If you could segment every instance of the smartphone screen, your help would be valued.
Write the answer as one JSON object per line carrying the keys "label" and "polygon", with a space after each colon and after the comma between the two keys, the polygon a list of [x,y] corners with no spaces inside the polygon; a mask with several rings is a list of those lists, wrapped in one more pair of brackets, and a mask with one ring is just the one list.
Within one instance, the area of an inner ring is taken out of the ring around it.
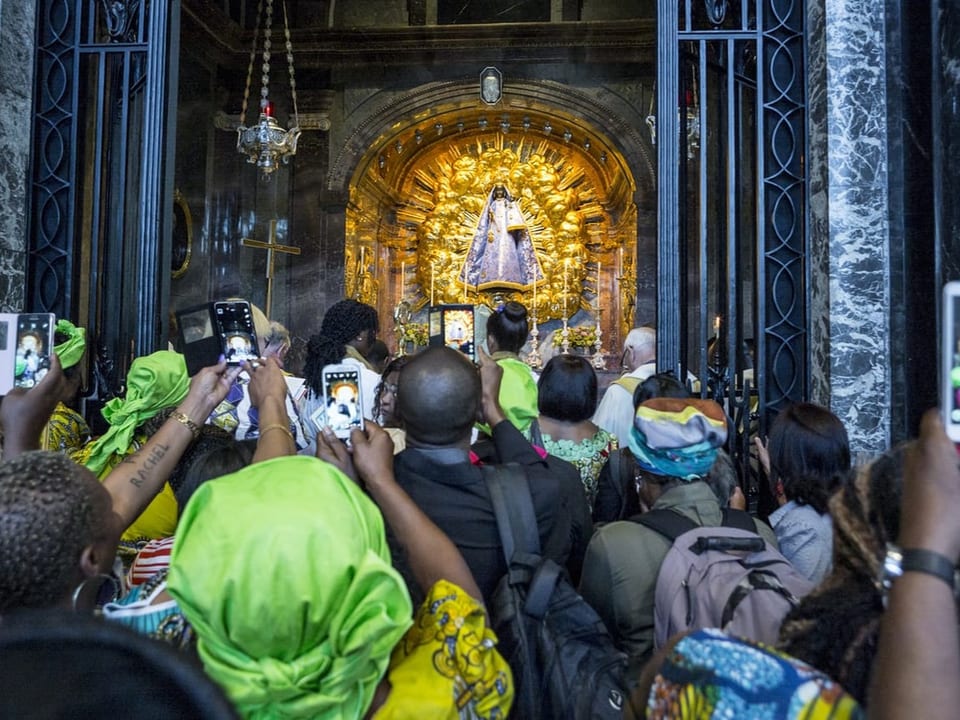
{"label": "smartphone screen", "polygon": [[326,422],[337,436],[344,439],[348,438],[353,429],[363,429],[362,407],[359,370],[349,366],[338,365],[325,367],[322,374],[325,403]]}
{"label": "smartphone screen", "polygon": [[252,312],[249,303],[245,301],[215,302],[215,316],[218,332],[221,339],[222,350],[228,364],[236,365],[259,358],[260,354],[254,327]]}
{"label": "smartphone screen", "polygon": [[46,375],[50,367],[50,355],[53,343],[53,315],[48,313],[20,314],[17,318],[17,331],[14,372],[14,387],[31,389]]}
{"label": "smartphone screen", "polygon": [[458,350],[468,356],[471,360],[475,360],[475,346],[474,309],[470,307],[445,308],[443,312],[443,344],[447,347]]}
{"label": "smartphone screen", "polygon": [[942,360],[943,374],[942,385],[943,399],[941,403],[944,423],[949,437],[955,442],[960,442],[960,282],[954,281],[946,284],[943,293],[943,316],[942,337],[943,347]]}

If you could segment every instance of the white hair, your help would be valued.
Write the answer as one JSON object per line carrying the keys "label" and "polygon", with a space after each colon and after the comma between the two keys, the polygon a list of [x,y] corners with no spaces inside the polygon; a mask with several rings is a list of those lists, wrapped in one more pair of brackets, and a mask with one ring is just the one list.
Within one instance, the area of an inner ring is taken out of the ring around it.
{"label": "white hair", "polygon": [[633,328],[628,334],[624,342],[624,350],[629,349],[637,349],[648,348],[652,351],[655,351],[656,345],[656,332],[653,328],[647,327]]}

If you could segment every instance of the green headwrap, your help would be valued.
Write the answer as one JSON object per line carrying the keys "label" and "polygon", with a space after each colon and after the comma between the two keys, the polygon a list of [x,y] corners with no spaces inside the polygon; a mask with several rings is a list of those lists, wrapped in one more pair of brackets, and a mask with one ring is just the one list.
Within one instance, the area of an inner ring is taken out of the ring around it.
{"label": "green headwrap", "polygon": [[183,355],[169,351],[159,351],[150,355],[134,359],[127,376],[127,390],[124,398],[115,398],[109,401],[102,410],[102,415],[111,426],[109,430],[92,444],[85,465],[98,476],[115,453],[122,455],[127,453],[137,427],[164,409],[178,405],[187,394],[190,382]]}
{"label": "green headwrap", "polygon": [[66,369],[79,363],[86,349],[86,328],[78,327],[68,320],[60,319],[56,325],[56,332],[67,336],[67,340],[55,346],[54,351],[58,357],[62,368]]}
{"label": "green headwrap", "polygon": [[363,715],[388,664],[391,651],[411,623],[412,607],[404,582],[391,565],[380,511],[351,480],[333,466],[310,456],[289,456],[258,463],[200,486],[182,513],[172,554],[167,588],[196,632],[198,651],[208,674],[220,684],[245,718],[357,718]]}
{"label": "green headwrap", "polygon": [[[503,370],[499,394],[499,402],[506,419],[522,433],[526,433],[533,421],[539,416],[538,403],[538,388],[529,366],[512,354],[505,353],[494,353],[492,357]],[[486,434],[491,434],[490,426],[478,422],[477,427]]]}

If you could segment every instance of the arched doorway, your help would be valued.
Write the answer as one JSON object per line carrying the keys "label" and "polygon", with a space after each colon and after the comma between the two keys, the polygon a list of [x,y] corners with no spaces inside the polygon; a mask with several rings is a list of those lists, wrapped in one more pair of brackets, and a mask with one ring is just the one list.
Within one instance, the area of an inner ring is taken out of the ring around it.
{"label": "arched doorway", "polygon": [[[377,306],[382,318],[391,317],[401,301],[412,310],[414,325],[407,338],[417,334],[429,304],[466,303],[494,307],[504,299],[523,301],[546,332],[560,328],[567,317],[573,344],[590,343],[595,352],[597,339],[607,360],[618,355],[622,336],[637,321],[637,268],[655,264],[654,235],[639,231],[641,216],[648,225],[654,209],[652,149],[636,129],[623,133],[613,112],[571,95],[570,89],[530,82],[505,88],[507,100],[493,107],[482,103],[476,85],[446,83],[421,88],[357,125],[368,128],[369,142],[351,170],[345,226],[345,293]],[[486,202],[497,185],[502,185],[521,211],[537,267],[537,282],[519,281],[467,271],[477,248],[485,243],[478,236]],[[346,165],[335,165],[330,184],[347,179]],[[384,336],[398,348],[404,339],[384,329]],[[641,300],[652,308],[656,297]]]}

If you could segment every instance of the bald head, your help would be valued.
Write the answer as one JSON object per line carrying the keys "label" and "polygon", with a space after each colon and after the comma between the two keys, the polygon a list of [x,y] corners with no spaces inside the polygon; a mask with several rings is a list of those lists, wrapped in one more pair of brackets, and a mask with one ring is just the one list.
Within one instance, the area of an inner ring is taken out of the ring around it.
{"label": "bald head", "polygon": [[639,366],[652,361],[656,358],[656,331],[648,326],[631,329],[624,342],[624,365],[631,371],[636,370]]}
{"label": "bald head", "polygon": [[443,347],[433,347],[415,356],[401,371],[397,399],[397,409],[410,439],[432,445],[451,445],[468,438],[477,416],[481,394],[480,377],[475,368],[462,353]]}

